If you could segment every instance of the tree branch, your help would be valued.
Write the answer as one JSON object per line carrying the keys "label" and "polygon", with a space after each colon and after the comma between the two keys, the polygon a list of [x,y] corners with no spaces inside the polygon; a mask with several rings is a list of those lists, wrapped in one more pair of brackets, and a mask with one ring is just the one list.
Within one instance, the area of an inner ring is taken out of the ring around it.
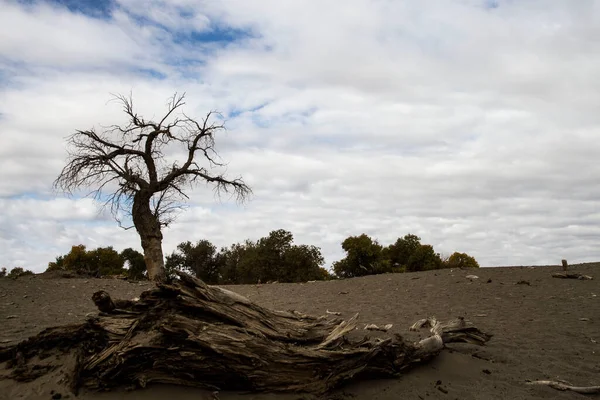
{"label": "tree branch", "polygon": [[[119,102],[129,122],[124,126],[110,125],[101,133],[94,130],[78,130],[68,138],[70,150],[68,162],[54,183],[54,187],[70,193],[81,187],[99,185],[92,193],[99,199],[103,190],[107,190],[111,184],[118,183],[118,188],[113,190],[104,205],[111,204],[111,210],[116,219],[120,211],[129,209],[133,197],[142,190],[149,193],[155,215],[163,226],[173,220],[168,214],[181,207],[176,198],[186,199],[185,186],[201,180],[214,185],[217,193],[233,191],[242,202],[252,191],[240,178],[231,180],[220,174],[209,174],[208,169],[199,165],[198,156],[202,155],[211,168],[226,166],[219,159],[215,147],[214,134],[225,129],[222,124],[210,121],[216,113],[211,110],[202,121],[197,121],[182,112],[179,117],[177,113],[185,104],[185,94],[175,94],[168,100],[166,113],[157,122],[146,120],[135,112],[132,96],[115,95],[113,99]],[[164,148],[174,142],[182,143],[188,151],[181,167],[175,162],[169,167],[165,161]]]}

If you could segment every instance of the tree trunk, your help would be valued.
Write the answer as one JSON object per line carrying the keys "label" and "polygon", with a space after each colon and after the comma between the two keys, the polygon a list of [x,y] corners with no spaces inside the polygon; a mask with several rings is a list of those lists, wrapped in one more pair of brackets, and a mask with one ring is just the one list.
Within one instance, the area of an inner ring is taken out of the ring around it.
{"label": "tree trunk", "polygon": [[150,237],[142,238],[142,245],[144,252],[144,258],[148,274],[148,278],[152,281],[157,282],[164,282],[166,278],[163,254],[162,249],[162,235],[159,237]]}
{"label": "tree trunk", "polygon": [[164,282],[166,278],[164,260],[162,249],[162,235],[160,222],[158,218],[151,210],[150,205],[151,193],[140,191],[135,195],[132,210],[132,218],[136,229],[141,239],[141,244],[144,251],[144,258],[149,280],[156,282]]}
{"label": "tree trunk", "polygon": [[46,329],[38,335],[11,347],[0,348],[0,363],[7,362],[8,371],[0,371],[0,377],[29,381],[50,373],[49,379],[67,376],[72,389],[106,390],[123,385],[142,387],[151,382],[176,384],[218,390],[235,390],[324,393],[346,382],[363,378],[392,377],[405,373],[411,366],[433,359],[449,342],[466,342],[482,345],[491,337],[461,319],[444,324],[432,318],[418,322],[411,328],[430,327],[432,336],[415,343],[407,342],[399,334],[382,339],[374,338],[351,340],[347,335],[358,327],[358,314],[346,321],[310,316],[296,312],[285,312],[266,309],[235,293],[203,282],[186,274],[178,273],[180,279],[170,284],[158,284],[158,288],[143,292],[139,300],[114,300],[104,291],[96,292],[92,298],[102,313],[90,317],[85,324]]}

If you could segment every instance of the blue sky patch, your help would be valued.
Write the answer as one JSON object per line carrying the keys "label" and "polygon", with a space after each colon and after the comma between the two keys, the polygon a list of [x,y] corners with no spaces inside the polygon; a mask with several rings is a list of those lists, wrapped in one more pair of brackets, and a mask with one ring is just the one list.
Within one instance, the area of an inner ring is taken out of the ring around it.
{"label": "blue sky patch", "polygon": [[485,8],[491,9],[495,9],[499,7],[499,0],[485,0],[485,5],[484,3]]}
{"label": "blue sky patch", "polygon": [[178,44],[208,43],[223,44],[231,43],[251,38],[255,36],[251,30],[247,30],[217,26],[212,26],[211,28],[205,31],[195,31],[187,33],[178,33],[174,35],[174,42]]}
{"label": "blue sky patch", "polygon": [[81,14],[95,18],[108,19],[111,17],[112,10],[115,6],[114,2],[109,0],[47,0],[43,1],[27,0],[22,0],[19,2],[26,4],[46,3],[64,7],[72,12]]}

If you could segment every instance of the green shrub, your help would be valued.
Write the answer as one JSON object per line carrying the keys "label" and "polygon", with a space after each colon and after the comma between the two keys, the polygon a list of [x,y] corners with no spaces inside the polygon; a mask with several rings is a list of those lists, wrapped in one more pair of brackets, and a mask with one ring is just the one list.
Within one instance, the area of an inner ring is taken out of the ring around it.
{"label": "green shrub", "polygon": [[383,247],[375,240],[364,233],[358,236],[351,236],[345,239],[342,243],[342,247],[346,254],[345,258],[333,263],[333,270],[338,277],[346,278],[363,276],[383,273],[391,271],[391,265],[389,261],[384,258]]}
{"label": "green shrub", "polygon": [[407,264],[407,271],[411,272],[432,270],[442,268],[442,261],[440,255],[436,253],[431,245],[419,245],[419,246],[410,257]]}
{"label": "green shrub", "polygon": [[72,246],[71,250],[68,254],[57,257],[55,261],[48,264],[47,271],[66,271],[73,272],[79,275],[94,277],[98,277],[110,275],[117,275],[125,273],[123,257],[110,246],[87,251],[85,245],[79,245],[77,246]]}
{"label": "green shrub", "polygon": [[178,245],[176,251],[166,257],[165,267],[167,274],[171,276],[178,270],[190,273],[208,283],[215,284],[249,284],[261,282],[305,282],[311,280],[318,280],[331,279],[328,271],[322,268],[324,261],[321,251],[318,247],[309,245],[297,245],[293,243],[293,236],[291,232],[281,229],[270,232],[268,236],[261,238],[255,242],[250,240],[217,250],[215,246],[207,240],[200,240],[194,244],[188,241]]}
{"label": "green shrub", "polygon": [[147,279],[145,260],[143,254],[131,248],[127,248],[122,251],[120,255],[127,265],[127,278],[131,280],[143,280]]}
{"label": "green shrub", "polygon": [[16,279],[20,277],[30,275],[34,275],[33,271],[23,269],[22,267],[14,267],[6,276],[10,278]]}
{"label": "green shrub", "polygon": [[465,253],[454,252],[448,259],[446,263],[446,268],[479,268],[479,265],[475,258]]}

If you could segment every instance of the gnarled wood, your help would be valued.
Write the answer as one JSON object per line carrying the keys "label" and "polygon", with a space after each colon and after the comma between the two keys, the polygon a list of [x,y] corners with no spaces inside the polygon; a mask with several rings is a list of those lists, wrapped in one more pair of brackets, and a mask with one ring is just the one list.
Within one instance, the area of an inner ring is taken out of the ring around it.
{"label": "gnarled wood", "polygon": [[230,291],[206,284],[186,274],[179,274],[179,280],[171,284],[160,284],[158,288],[144,292],[138,301],[112,300],[106,292],[97,292],[93,297],[102,312],[90,318],[85,324],[47,329],[38,335],[14,346],[0,350],[0,362],[9,360],[10,378],[24,380],[33,379],[56,368],[66,368],[54,357],[46,357],[41,361],[40,354],[63,353],[76,359],[70,372],[71,387],[101,390],[123,385],[146,386],[150,382],[170,383],[218,390],[293,391],[323,393],[347,381],[368,377],[395,377],[414,364],[426,361],[437,355],[446,342],[466,341],[482,344],[491,337],[459,320],[445,325],[431,318],[421,326],[430,326],[434,335],[417,343],[409,343],[398,335],[382,339],[349,340],[346,335],[357,328],[358,314],[346,321],[310,316],[297,312],[274,311],[258,306],[246,298]]}
{"label": "gnarled wood", "polygon": [[548,380],[540,380],[536,381],[527,381],[526,383],[529,385],[539,385],[548,386],[554,389],[562,391],[571,391],[582,394],[600,394],[600,385],[596,386],[574,386],[569,383],[565,382],[554,381]]}
{"label": "gnarled wood", "polygon": [[578,273],[568,273],[564,272],[566,273],[554,273],[553,272],[552,277],[556,278],[567,279],[587,280],[591,280],[594,278],[592,277],[587,275],[583,275]]}

